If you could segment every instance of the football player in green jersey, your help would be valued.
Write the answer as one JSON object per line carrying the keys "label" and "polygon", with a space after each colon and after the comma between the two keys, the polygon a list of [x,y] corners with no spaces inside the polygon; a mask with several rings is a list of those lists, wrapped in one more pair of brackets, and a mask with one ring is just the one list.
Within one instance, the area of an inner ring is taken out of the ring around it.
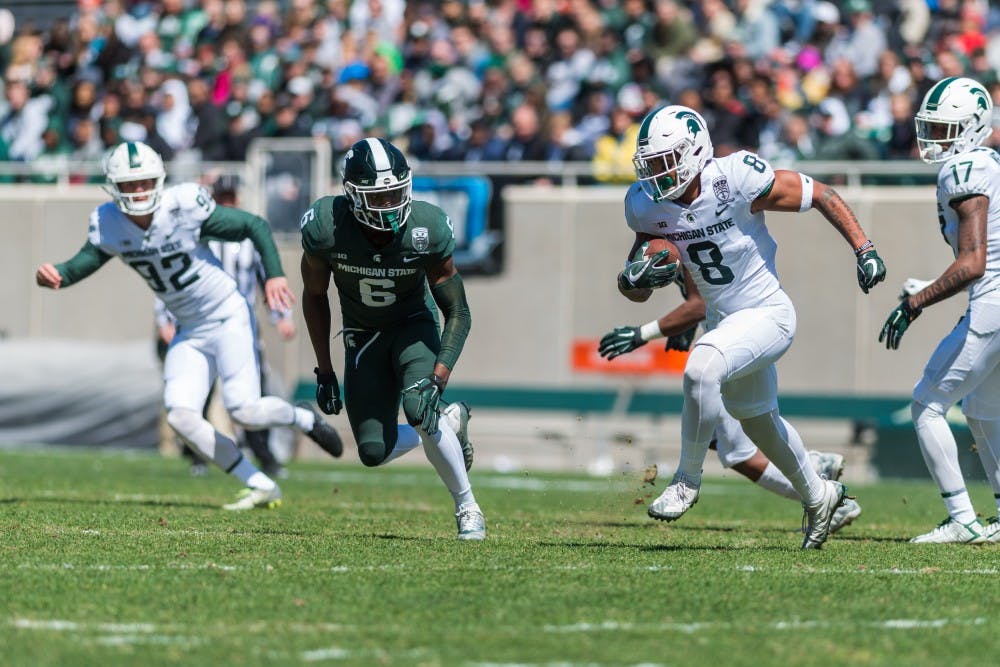
{"label": "football player in green jersey", "polygon": [[[343,406],[330,352],[331,316],[328,293],[331,276],[339,295],[345,347],[345,391],[346,409],[362,462],[367,466],[382,465],[421,445],[454,499],[459,540],[485,539],[485,520],[471,489],[467,471],[472,462],[472,449],[467,436],[468,406],[458,402],[441,410],[441,397],[472,324],[463,284],[453,262],[454,235],[449,217],[437,206],[411,199],[412,174],[403,153],[381,138],[367,138],[355,143],[347,154],[344,171],[344,195],[321,197],[306,211],[301,220],[302,240],[303,312],[317,361],[317,403],[326,414],[338,414]],[[408,424],[396,424],[401,402]],[[444,329],[439,332],[437,308],[444,312]]]}

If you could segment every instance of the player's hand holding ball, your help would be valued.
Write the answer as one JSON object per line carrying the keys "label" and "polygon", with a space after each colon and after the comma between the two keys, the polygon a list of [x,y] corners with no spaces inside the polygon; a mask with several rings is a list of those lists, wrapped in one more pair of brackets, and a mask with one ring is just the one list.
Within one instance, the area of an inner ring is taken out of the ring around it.
{"label": "player's hand holding ball", "polygon": [[633,259],[619,275],[618,279],[620,288],[624,290],[645,289],[656,289],[673,283],[680,274],[680,264],[679,251],[675,245],[665,239],[654,239],[643,244]]}

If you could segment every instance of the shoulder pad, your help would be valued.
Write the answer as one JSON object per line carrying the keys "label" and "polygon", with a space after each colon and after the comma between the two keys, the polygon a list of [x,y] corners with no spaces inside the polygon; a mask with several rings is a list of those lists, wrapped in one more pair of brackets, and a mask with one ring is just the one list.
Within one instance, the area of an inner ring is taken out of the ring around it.
{"label": "shoulder pad", "polygon": [[993,188],[993,184],[1000,175],[1000,156],[990,149],[981,148],[954,156],[944,163],[938,175],[938,189],[945,200],[949,200],[978,194],[989,195]]}
{"label": "shoulder pad", "polygon": [[216,204],[210,192],[203,186],[193,183],[183,183],[167,188],[164,192],[162,206],[175,210],[185,219],[192,219],[198,222],[202,222],[208,219],[215,210]]}
{"label": "shoulder pad", "polygon": [[447,258],[454,252],[455,242],[453,223],[447,214],[439,207],[424,201],[414,200],[411,205],[411,215],[402,233],[410,235],[410,241],[415,251]]}
{"label": "shoulder pad", "polygon": [[336,221],[343,218],[343,212],[350,213],[346,197],[340,196],[327,196],[316,200],[304,214],[300,220],[300,227],[303,248],[308,252],[319,252],[333,247],[334,243]]}
{"label": "shoulder pad", "polygon": [[727,177],[732,194],[739,195],[748,202],[755,200],[773,184],[775,177],[774,170],[768,162],[756,154],[743,150],[717,160],[720,171]]}

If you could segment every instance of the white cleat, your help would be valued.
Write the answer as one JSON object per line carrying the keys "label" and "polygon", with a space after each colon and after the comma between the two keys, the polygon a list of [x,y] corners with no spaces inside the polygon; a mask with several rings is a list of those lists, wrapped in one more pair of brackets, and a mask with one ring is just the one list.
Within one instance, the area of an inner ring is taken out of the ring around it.
{"label": "white cleat", "polygon": [[450,404],[443,410],[441,414],[455,433],[460,443],[462,449],[466,471],[470,470],[473,464],[474,456],[474,449],[468,437],[468,425],[471,414],[471,410],[465,401],[458,401]]}
{"label": "white cleat", "polygon": [[862,513],[861,506],[853,499],[849,498],[845,498],[843,503],[836,510],[830,524],[829,534],[832,534],[849,525]]}
{"label": "white cleat", "polygon": [[844,457],[840,454],[815,451],[809,451],[808,454],[810,463],[815,472],[821,477],[833,481],[837,481],[842,476],[844,468]]}
{"label": "white cleat", "polygon": [[282,494],[279,487],[276,486],[269,490],[246,487],[238,492],[236,501],[223,505],[223,509],[231,511],[245,511],[255,509],[272,509],[281,505],[282,501]]}
{"label": "white cleat", "polygon": [[824,488],[822,499],[816,507],[805,507],[805,521],[807,521],[802,549],[820,549],[831,531],[831,524],[838,508],[846,501],[846,487],[838,481],[823,480]]}
{"label": "white cleat", "polygon": [[980,544],[987,541],[987,530],[977,518],[968,524],[963,524],[950,517],[943,521],[934,529],[911,539],[910,543],[935,544]]}
{"label": "white cleat", "polygon": [[650,504],[647,510],[648,516],[654,519],[666,521],[673,521],[678,519],[698,501],[699,495],[699,487],[693,485],[683,478],[675,475],[675,477],[662,493]]}
{"label": "white cleat", "polygon": [[458,528],[458,540],[484,540],[486,536],[486,527],[485,518],[477,503],[470,503],[459,506],[455,516]]}
{"label": "white cleat", "polygon": [[987,523],[984,528],[983,535],[986,541],[992,543],[996,543],[1000,542],[1000,517],[995,516],[988,519]]}

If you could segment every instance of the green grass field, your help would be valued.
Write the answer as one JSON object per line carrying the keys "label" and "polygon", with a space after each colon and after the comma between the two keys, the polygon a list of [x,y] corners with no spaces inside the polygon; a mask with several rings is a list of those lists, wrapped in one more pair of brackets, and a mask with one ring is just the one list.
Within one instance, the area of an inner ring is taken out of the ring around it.
{"label": "green grass field", "polygon": [[[218,472],[201,479],[190,478],[183,463],[151,456],[47,449],[0,451],[0,601],[0,664],[7,665],[451,665],[990,665],[1000,613],[1000,547],[910,546],[904,539],[930,528],[945,515],[931,483],[897,483],[850,487],[864,507],[863,516],[817,552],[800,552],[800,507],[738,479],[707,480],[699,504],[680,522],[668,525],[648,520],[644,506],[664,485],[644,486],[635,475],[608,479],[534,474],[502,475],[473,471],[473,482],[490,526],[485,543],[457,542],[450,498],[430,468],[395,465],[373,471],[346,464],[295,464],[283,486],[286,502],[279,510],[234,514],[216,509],[237,490],[234,481]],[[972,487],[977,509],[993,514],[990,489]]]}

